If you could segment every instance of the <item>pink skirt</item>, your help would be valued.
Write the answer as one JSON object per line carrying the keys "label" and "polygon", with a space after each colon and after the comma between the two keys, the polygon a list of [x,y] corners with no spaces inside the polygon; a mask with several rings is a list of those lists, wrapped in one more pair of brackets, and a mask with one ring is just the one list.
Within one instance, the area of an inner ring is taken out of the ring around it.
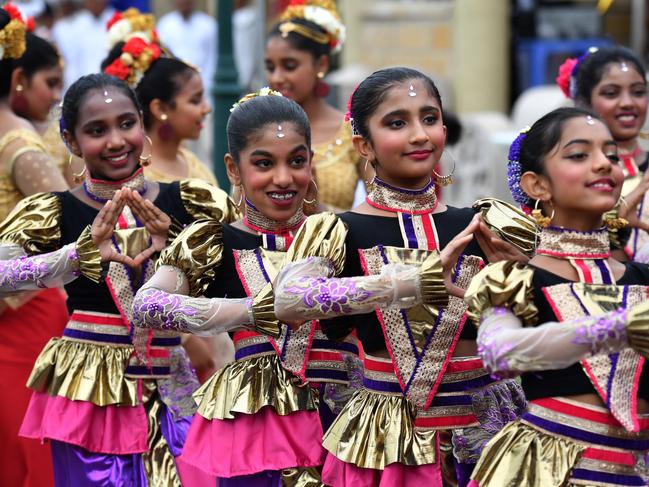
{"label": "pink skirt", "polygon": [[283,416],[279,415],[270,407],[265,407],[255,414],[239,414],[233,420],[208,420],[196,413],[189,431],[187,440],[180,459],[186,463],[195,466],[212,475],[225,478],[252,474],[268,470],[278,470],[294,467],[315,467],[323,464],[326,453],[322,447],[323,432],[317,411],[300,411]]}
{"label": "pink skirt", "polygon": [[148,428],[146,412],[143,406],[126,407],[108,406],[101,407],[85,401],[74,401],[58,396],[51,396],[44,392],[33,392],[32,396],[20,429],[19,436],[41,440],[50,439],[78,446],[92,452],[118,455],[148,452],[147,437]]}
{"label": "pink skirt", "polygon": [[359,467],[353,464],[344,462],[333,455],[328,453],[322,474],[322,482],[331,487],[379,487],[412,486],[442,487],[441,462],[416,466],[409,466],[398,463],[389,464],[382,470]]}

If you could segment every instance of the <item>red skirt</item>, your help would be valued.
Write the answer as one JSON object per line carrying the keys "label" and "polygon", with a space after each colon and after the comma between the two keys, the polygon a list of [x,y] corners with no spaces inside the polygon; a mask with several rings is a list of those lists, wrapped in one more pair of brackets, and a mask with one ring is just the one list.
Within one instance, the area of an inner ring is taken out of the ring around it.
{"label": "red skirt", "polygon": [[49,445],[44,445],[37,441],[18,437],[18,432],[30,399],[32,391],[25,386],[36,358],[50,338],[61,334],[68,320],[68,314],[63,293],[58,289],[47,289],[37,294],[25,304],[16,310],[8,308],[0,315],[0,389],[8,400],[0,401],[0,443],[4,451],[11,452],[11,455],[0,455],[0,486],[38,487],[54,485]]}

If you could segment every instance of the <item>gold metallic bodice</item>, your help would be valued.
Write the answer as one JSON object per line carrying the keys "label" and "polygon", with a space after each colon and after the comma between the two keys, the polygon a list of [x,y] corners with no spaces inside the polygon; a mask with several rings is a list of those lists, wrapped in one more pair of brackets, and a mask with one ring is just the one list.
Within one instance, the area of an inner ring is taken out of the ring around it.
{"label": "gold metallic bodice", "polygon": [[313,159],[316,171],[316,179],[318,186],[318,198],[321,203],[339,209],[346,210],[352,208],[356,186],[359,179],[358,165],[360,157],[354,148],[352,142],[352,131],[349,123],[345,122],[341,126],[333,139],[327,143],[319,144],[313,147],[315,154]]}
{"label": "gold metallic bodice", "polygon": [[[47,152],[41,138],[37,133],[26,129],[16,129],[5,134],[0,140],[0,220],[4,219],[24,196],[19,190],[15,184],[12,175],[13,165],[16,159],[27,152]],[[38,173],[31,176],[34,177],[39,177]]]}

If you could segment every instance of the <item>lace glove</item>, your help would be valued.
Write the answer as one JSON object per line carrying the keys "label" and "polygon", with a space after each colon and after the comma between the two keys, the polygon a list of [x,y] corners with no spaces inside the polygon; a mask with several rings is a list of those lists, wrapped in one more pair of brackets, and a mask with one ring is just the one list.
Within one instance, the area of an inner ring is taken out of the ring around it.
{"label": "lace glove", "polygon": [[20,247],[15,245],[1,245],[0,255],[14,257],[4,260],[0,260],[0,297],[8,296],[30,290],[53,287],[60,287],[76,279],[80,274],[80,267],[79,256],[77,252],[76,243],[71,243],[56,251],[33,256],[28,256],[21,252]]}
{"label": "lace glove", "polygon": [[194,297],[188,296],[189,286],[186,276],[179,268],[165,265],[160,267],[149,281],[137,292],[133,304],[133,319],[135,326],[179,331],[200,336],[214,336],[220,333],[245,328],[253,329],[252,300],[248,298],[235,299]]}
{"label": "lace glove", "polygon": [[400,308],[409,308],[422,302],[420,267],[402,264],[389,264],[384,267],[379,275],[337,278],[328,277],[334,274],[334,269],[329,259],[313,257],[286,265],[279,274],[275,284],[275,311],[279,320],[287,322],[329,318],[344,315],[368,313],[378,308],[393,306]]}
{"label": "lace glove", "polygon": [[[626,327],[632,323],[627,320],[627,310],[622,309],[609,312],[599,316],[587,317],[561,322],[548,322],[534,328],[524,328],[521,321],[508,308],[496,307],[484,312],[478,331],[478,351],[488,371],[495,375],[502,377],[514,376],[522,372],[541,370],[552,370],[565,368],[584,358],[601,353],[616,353],[629,346]],[[646,319],[646,329],[649,329],[649,319]]]}

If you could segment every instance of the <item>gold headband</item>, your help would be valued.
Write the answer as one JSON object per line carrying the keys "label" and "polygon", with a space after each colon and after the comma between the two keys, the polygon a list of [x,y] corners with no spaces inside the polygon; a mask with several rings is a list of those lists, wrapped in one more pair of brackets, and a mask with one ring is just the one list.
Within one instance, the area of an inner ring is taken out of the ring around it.
{"label": "gold headband", "polygon": [[330,39],[328,35],[320,32],[317,32],[303,25],[288,21],[280,24],[279,29],[283,38],[287,37],[289,33],[294,32],[317,43],[322,44],[329,44]]}

